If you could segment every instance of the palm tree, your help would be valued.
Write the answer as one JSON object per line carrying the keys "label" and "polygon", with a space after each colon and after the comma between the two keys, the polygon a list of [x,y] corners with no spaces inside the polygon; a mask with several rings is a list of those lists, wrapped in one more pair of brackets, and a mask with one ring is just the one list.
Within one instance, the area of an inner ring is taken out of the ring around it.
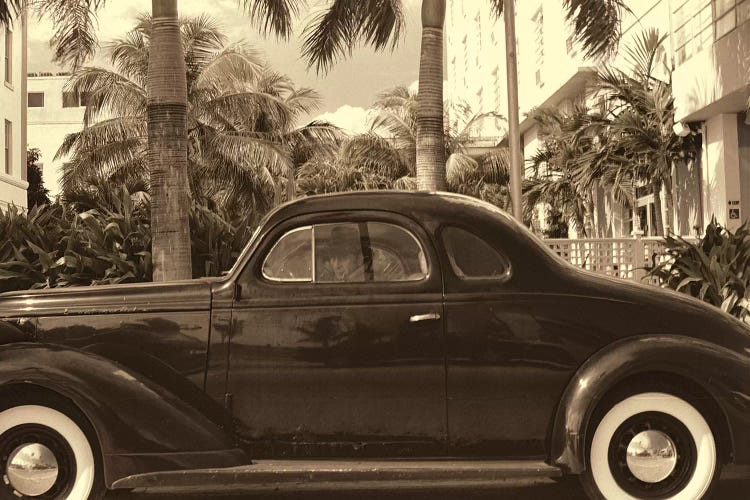
{"label": "palm tree", "polygon": [[[414,189],[418,186],[417,139],[418,108],[421,102],[416,94],[405,87],[395,87],[380,94],[373,107],[376,111],[368,133],[354,136],[345,140],[337,152],[317,155],[301,167],[299,174],[299,184],[303,193],[312,194],[362,189]],[[447,190],[475,196],[507,209],[509,202],[507,185],[509,177],[507,150],[501,150],[475,158],[468,156],[465,145],[469,141],[471,128],[482,119],[504,119],[494,112],[475,114],[466,106],[458,120],[462,124],[461,131],[455,132],[446,127],[443,132],[444,155],[447,159]]]}
{"label": "palm tree", "polygon": [[[181,58],[185,63],[188,101],[186,138],[188,183],[193,201],[232,214],[263,213],[282,198],[283,179],[293,167],[310,156],[309,151],[323,147],[339,138],[338,129],[326,123],[314,122],[300,128],[295,127],[298,118],[314,109],[318,102],[318,95],[311,89],[295,87],[289,79],[272,71],[257,53],[240,44],[227,46],[224,35],[210,17],[189,18],[180,22]],[[151,17],[142,17],[134,29],[107,47],[115,70],[85,67],[74,73],[67,85],[68,90],[87,97],[83,131],[67,135],[57,157],[70,156],[62,180],[64,197],[85,207],[105,205],[111,185],[126,185],[131,193],[153,189],[153,179],[149,175],[147,122],[149,109],[146,89],[149,54],[154,43],[154,23]]]}
{"label": "palm tree", "polygon": [[[188,190],[186,126],[187,106],[185,63],[180,56],[181,52],[177,0],[152,0],[153,34],[155,50],[150,51],[147,87],[149,165],[152,185],[154,280],[159,281],[190,278],[190,244],[187,214]],[[77,68],[93,55],[98,45],[94,20],[97,12],[106,5],[106,0],[40,0],[32,4],[39,13],[51,19],[55,27],[51,42],[55,49],[55,61]],[[299,3],[294,0],[241,0],[240,5],[265,34],[274,33],[283,38],[288,38],[291,33],[293,19],[299,12]],[[0,0],[0,21],[8,20],[17,15],[20,7],[26,4],[26,0]]]}
{"label": "palm tree", "polygon": [[523,200],[525,219],[531,219],[531,210],[540,205],[549,206],[562,213],[565,218],[572,221],[578,233],[588,237],[593,237],[593,201],[591,185],[577,176],[582,168],[582,155],[590,149],[590,145],[576,136],[582,117],[587,112],[582,106],[578,106],[570,113],[565,113],[555,108],[537,108],[530,114],[540,126],[541,145],[537,152],[529,159],[532,174],[525,183]]}
{"label": "palm tree", "polygon": [[[663,44],[667,36],[660,36],[658,30],[650,29],[635,36],[632,42],[625,47],[625,55],[630,65],[629,72],[607,66],[598,72],[596,91],[603,92],[610,104],[609,123],[610,136],[616,141],[611,149],[627,159],[633,170],[634,180],[651,185],[656,213],[656,227],[658,235],[666,235],[672,218],[672,165],[677,161],[694,158],[696,151],[694,140],[690,136],[683,138],[676,135],[672,128],[674,117],[674,100],[671,90],[671,74],[667,65]],[[662,209],[661,194],[664,191],[666,210]],[[617,164],[620,160],[616,159],[611,162]]]}
{"label": "palm tree", "polygon": [[[326,9],[320,10],[304,31],[303,54],[308,58],[310,66],[315,66],[318,72],[326,72],[337,59],[350,55],[354,48],[363,43],[380,50],[396,47],[404,27],[403,4],[401,0],[332,0]],[[443,104],[442,91],[443,77],[442,54],[446,0],[422,0],[421,8],[422,24],[422,46],[419,76],[419,97],[420,101],[416,143],[419,188],[433,190],[446,188],[446,171],[443,140]],[[563,0],[567,19],[574,27],[575,36],[587,55],[604,54],[611,50],[619,41],[621,12],[625,8],[623,0]],[[489,0],[497,16],[503,13],[503,0]],[[515,53],[515,47],[507,47],[508,51]]]}

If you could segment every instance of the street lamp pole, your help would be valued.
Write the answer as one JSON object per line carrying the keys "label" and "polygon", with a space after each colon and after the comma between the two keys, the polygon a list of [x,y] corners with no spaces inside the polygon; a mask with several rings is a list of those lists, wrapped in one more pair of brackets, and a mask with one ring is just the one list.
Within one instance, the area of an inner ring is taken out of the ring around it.
{"label": "street lamp pole", "polygon": [[516,48],[515,21],[515,0],[504,0],[504,13],[506,57],[508,104],[508,114],[509,130],[508,134],[510,153],[511,169],[510,167],[512,208],[513,215],[518,221],[523,221],[521,192],[522,170],[522,157],[520,143],[518,91],[517,57]]}

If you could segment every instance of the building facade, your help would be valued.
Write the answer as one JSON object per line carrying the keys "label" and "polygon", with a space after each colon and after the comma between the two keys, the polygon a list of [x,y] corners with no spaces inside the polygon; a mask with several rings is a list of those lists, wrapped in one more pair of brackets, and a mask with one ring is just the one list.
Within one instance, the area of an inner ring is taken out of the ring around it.
{"label": "building facade", "polygon": [[750,217],[750,121],[747,114],[750,89],[750,0],[670,0],[670,5],[673,33],[674,61],[673,84],[676,106],[675,120],[679,123],[699,125],[702,131],[703,144],[700,170],[702,191],[700,211],[705,222],[714,216],[733,230]]}
{"label": "building facade", "polygon": [[[672,174],[674,193],[672,219],[665,221],[671,231],[685,236],[698,234],[713,216],[732,230],[750,215],[750,160],[750,121],[746,117],[750,76],[750,6],[750,0],[629,0],[628,5],[632,11],[623,18],[623,44],[644,29],[655,28],[666,35],[667,63],[671,69],[676,111],[677,129],[692,126],[700,130],[703,143],[699,160],[675,165]],[[534,107],[553,107],[569,111],[576,102],[585,102],[600,61],[586,60],[575,43],[559,0],[526,0],[516,3],[516,21],[522,146],[525,158],[531,157],[540,147],[539,127],[527,115]],[[475,12],[454,2],[447,15],[447,62],[449,86],[474,101],[476,93],[493,76],[494,66],[504,76],[490,94],[497,102],[497,111],[507,116],[503,25],[501,21],[492,25],[493,34],[476,35]],[[594,226],[598,235],[610,237],[629,236],[634,230],[632,209],[616,204],[610,194],[600,190],[595,196]],[[645,235],[656,235],[654,195],[642,188],[637,201],[640,229]],[[481,64],[471,60],[477,48],[476,38],[499,40],[494,61]],[[624,57],[618,53],[610,63],[624,68]]]}
{"label": "building facade", "polygon": [[2,165],[0,165],[0,209],[11,204],[25,208],[27,204],[26,159],[26,67],[27,63],[26,54],[27,34],[26,23],[20,18],[7,27],[0,25],[0,52],[3,56],[2,75],[3,82],[0,86],[0,138],[3,149]]}
{"label": "building facade", "polygon": [[41,157],[38,163],[41,167],[44,183],[52,198],[60,193],[61,169],[66,157],[56,158],[59,149],[67,135],[82,130],[85,107],[85,99],[64,89],[69,77],[69,73],[47,73],[32,73],[28,75],[28,147],[40,149]]}

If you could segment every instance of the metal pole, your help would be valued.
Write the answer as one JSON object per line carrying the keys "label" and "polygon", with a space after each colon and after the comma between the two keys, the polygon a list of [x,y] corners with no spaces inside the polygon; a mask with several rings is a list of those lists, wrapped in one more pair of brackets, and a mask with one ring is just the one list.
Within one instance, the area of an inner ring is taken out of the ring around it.
{"label": "metal pole", "polygon": [[518,221],[523,221],[521,190],[521,184],[523,172],[523,163],[520,145],[518,87],[517,62],[515,24],[515,0],[504,0],[504,13],[506,57],[508,104],[509,140],[511,168],[511,194],[513,215]]}

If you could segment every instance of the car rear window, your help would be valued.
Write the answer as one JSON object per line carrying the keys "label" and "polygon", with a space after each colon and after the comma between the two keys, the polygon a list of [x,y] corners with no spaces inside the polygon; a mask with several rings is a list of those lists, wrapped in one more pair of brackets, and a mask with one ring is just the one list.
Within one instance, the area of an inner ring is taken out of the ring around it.
{"label": "car rear window", "polygon": [[480,237],[466,230],[456,227],[447,227],[442,230],[441,234],[452,269],[459,278],[466,279],[498,279],[507,277],[510,270],[510,265],[506,257]]}

